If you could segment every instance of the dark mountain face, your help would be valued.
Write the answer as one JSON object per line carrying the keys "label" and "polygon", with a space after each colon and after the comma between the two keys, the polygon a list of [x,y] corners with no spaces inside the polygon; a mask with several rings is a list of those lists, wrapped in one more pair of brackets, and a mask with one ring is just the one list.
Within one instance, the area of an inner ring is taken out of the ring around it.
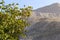
{"label": "dark mountain face", "polygon": [[28,30],[30,31],[26,34],[31,37],[32,37],[32,40],[60,40],[60,22],[53,21],[51,22],[46,21],[42,21],[37,23],[36,24],[31,26],[32,28]]}

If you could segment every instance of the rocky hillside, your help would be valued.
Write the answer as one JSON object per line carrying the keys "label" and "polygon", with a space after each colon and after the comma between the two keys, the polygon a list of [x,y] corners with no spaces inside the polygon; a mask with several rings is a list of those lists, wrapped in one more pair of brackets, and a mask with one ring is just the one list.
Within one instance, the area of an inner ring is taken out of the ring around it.
{"label": "rocky hillside", "polygon": [[30,21],[32,25],[30,26],[32,27],[27,28],[28,32],[26,34],[27,36],[28,37],[22,40],[60,40],[60,4],[59,3],[55,3],[41,8],[39,8],[35,10],[33,10],[33,13],[29,19],[29,23]]}
{"label": "rocky hillside", "polygon": [[33,14],[32,12],[30,19],[29,17],[29,21],[31,21],[33,23],[39,22],[41,18],[45,19],[49,19],[54,18],[52,19],[56,18],[55,19],[60,17],[60,4],[59,3],[55,3],[41,8],[39,8],[35,10],[33,10]]}

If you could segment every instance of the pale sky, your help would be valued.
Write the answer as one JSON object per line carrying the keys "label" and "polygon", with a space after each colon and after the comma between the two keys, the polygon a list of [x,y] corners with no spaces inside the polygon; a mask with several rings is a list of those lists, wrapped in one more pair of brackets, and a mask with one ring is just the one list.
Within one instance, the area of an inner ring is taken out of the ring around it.
{"label": "pale sky", "polygon": [[53,3],[60,3],[60,0],[5,0],[6,5],[7,4],[12,3],[19,3],[19,7],[23,7],[24,5],[28,6],[32,6],[34,10],[35,9],[48,5],[49,5]]}

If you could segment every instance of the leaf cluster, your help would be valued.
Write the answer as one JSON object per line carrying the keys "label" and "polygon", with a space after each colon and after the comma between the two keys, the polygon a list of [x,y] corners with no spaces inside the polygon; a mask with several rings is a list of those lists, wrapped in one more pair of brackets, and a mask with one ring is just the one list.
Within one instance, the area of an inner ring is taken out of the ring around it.
{"label": "leaf cluster", "polygon": [[32,10],[31,11],[32,8],[30,6],[22,8],[20,8],[19,9],[18,4],[14,4],[14,3],[6,5],[5,5],[3,0],[2,1],[1,3],[0,1],[1,6],[0,4],[0,40],[19,40],[19,36],[25,36],[25,34],[24,34],[26,26],[30,25],[29,24],[27,21],[28,16],[29,17]]}

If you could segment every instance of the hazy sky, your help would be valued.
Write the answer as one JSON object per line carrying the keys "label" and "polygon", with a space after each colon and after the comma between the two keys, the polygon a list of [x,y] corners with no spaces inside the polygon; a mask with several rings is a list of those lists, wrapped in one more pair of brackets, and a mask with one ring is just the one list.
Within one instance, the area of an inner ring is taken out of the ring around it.
{"label": "hazy sky", "polygon": [[24,5],[28,6],[32,6],[34,10],[35,9],[36,9],[50,4],[58,2],[56,3],[60,3],[60,0],[5,0],[5,2],[6,4],[11,3],[19,3],[19,7],[23,7]]}

